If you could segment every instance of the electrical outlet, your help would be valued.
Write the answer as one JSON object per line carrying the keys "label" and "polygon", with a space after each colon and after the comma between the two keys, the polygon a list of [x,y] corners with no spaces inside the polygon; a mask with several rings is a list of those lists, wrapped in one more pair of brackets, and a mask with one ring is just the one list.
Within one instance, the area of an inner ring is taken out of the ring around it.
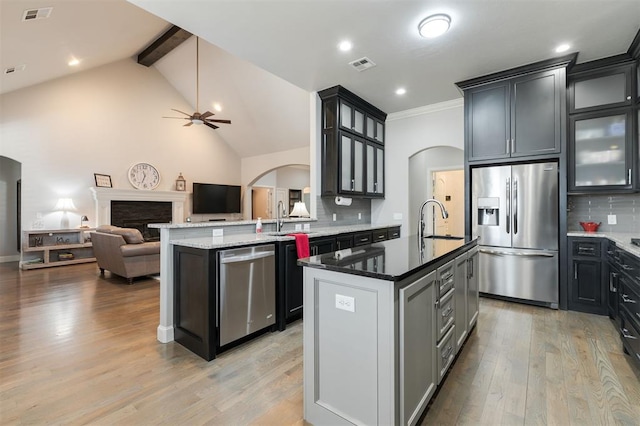
{"label": "electrical outlet", "polygon": [[362,215],[359,211],[358,216],[358,220],[361,220],[362,219]]}
{"label": "electrical outlet", "polygon": [[309,231],[310,229],[310,225],[309,223],[305,223],[304,225],[304,229],[305,231]]}
{"label": "electrical outlet", "polygon": [[302,230],[302,224],[295,224],[295,230],[298,231]]}
{"label": "electrical outlet", "polygon": [[611,225],[616,225],[617,223],[617,216],[615,215],[608,215],[608,224]]}
{"label": "electrical outlet", "polygon": [[223,229],[213,229],[212,232],[212,236],[215,237],[219,237],[223,236]]}
{"label": "electrical outlet", "polygon": [[394,213],[393,215],[393,219],[396,220],[402,220],[403,215],[401,214],[403,213]]}
{"label": "electrical outlet", "polygon": [[337,214],[335,213],[333,213],[332,217],[334,222],[335,221],[337,220]]}
{"label": "electrical outlet", "polygon": [[335,294],[335,304],[336,308],[350,312],[355,312],[355,298],[338,294]]}

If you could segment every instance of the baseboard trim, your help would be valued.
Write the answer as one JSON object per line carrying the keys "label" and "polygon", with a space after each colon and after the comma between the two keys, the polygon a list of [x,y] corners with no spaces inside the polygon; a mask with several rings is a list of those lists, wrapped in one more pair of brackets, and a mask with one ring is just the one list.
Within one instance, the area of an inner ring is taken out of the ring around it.
{"label": "baseboard trim", "polygon": [[18,254],[19,255],[5,256],[0,256],[0,263],[3,263],[16,262],[20,260],[20,255]]}
{"label": "baseboard trim", "polygon": [[170,342],[174,340],[174,327],[172,326],[169,327],[165,326],[159,325],[157,329],[157,340],[161,342],[162,343],[166,343]]}

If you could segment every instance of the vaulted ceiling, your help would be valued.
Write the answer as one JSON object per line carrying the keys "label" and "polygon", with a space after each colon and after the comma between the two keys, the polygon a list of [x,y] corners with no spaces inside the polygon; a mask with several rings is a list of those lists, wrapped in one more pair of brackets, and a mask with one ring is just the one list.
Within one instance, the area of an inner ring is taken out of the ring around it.
{"label": "vaulted ceiling", "polygon": [[[1,0],[0,5],[0,63],[3,69],[25,65],[24,70],[0,76],[0,94],[136,55],[174,23],[206,40],[200,46],[200,109],[216,112],[216,118],[232,119],[233,124],[216,130],[242,157],[308,146],[310,92],[340,84],[389,113],[461,97],[453,82],[557,56],[553,49],[559,43],[571,43],[571,51],[579,51],[579,63],[625,52],[637,32],[640,19],[640,0],[439,0],[435,1],[399,0],[250,0],[232,1],[172,0]],[[153,66],[195,107],[195,39],[191,38]],[[440,38],[430,40],[419,37],[416,24],[431,13],[448,13],[452,19],[451,30]],[[53,7],[50,18],[25,22],[21,20],[24,9]],[[347,63],[365,56],[377,64],[374,68],[359,73]],[[348,38],[354,46],[350,52],[339,52],[336,44]],[[408,93],[398,97],[394,92],[397,87],[405,87]],[[73,69],[66,64],[72,57],[81,60]],[[214,102],[223,106],[220,112],[213,111]],[[167,104],[167,115],[172,115],[172,106]]]}

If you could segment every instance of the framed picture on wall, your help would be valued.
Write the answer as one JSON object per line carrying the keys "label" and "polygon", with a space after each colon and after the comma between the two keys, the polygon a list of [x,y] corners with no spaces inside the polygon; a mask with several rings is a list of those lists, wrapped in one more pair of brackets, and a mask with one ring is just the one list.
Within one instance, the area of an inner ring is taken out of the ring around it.
{"label": "framed picture on wall", "polygon": [[94,173],[94,175],[96,187],[106,187],[111,188],[112,186],[111,176],[110,175],[106,175]]}

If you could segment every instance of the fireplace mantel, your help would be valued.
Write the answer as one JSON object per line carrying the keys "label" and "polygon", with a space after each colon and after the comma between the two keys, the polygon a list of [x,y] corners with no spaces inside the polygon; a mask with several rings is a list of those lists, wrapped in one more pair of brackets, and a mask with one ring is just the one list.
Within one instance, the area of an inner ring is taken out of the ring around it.
{"label": "fireplace mantel", "polygon": [[183,223],[185,216],[185,206],[188,200],[189,193],[185,192],[173,191],[140,190],[130,189],[120,189],[96,187],[90,187],[95,202],[96,210],[96,226],[111,224],[111,201],[163,201],[172,203],[172,223]]}

